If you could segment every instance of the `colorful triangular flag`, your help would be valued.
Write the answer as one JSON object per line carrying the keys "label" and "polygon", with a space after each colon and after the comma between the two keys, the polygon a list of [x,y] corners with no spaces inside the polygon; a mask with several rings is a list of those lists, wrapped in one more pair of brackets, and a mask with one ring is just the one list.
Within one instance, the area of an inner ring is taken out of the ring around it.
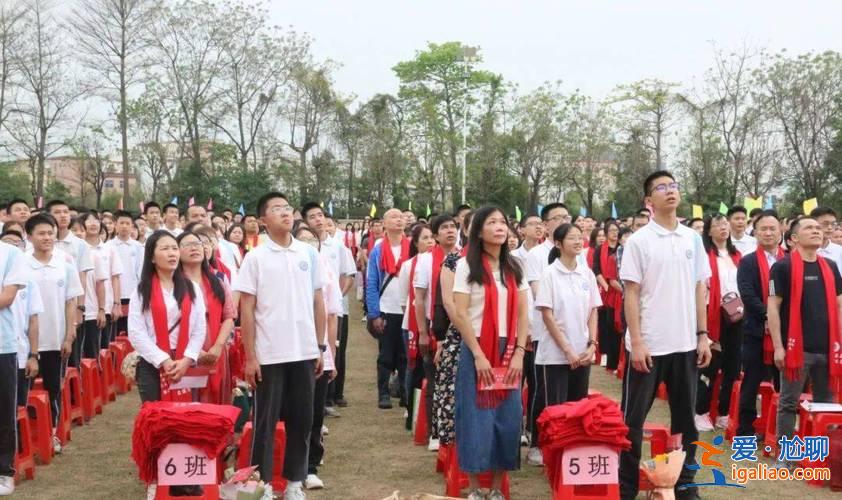
{"label": "colorful triangular flag", "polygon": [[803,213],[808,216],[818,205],[817,198],[816,197],[805,200],[803,203]]}
{"label": "colorful triangular flag", "polygon": [[587,216],[587,211],[586,207],[582,206],[583,207],[580,207],[579,215],[583,217]]}
{"label": "colorful triangular flag", "polygon": [[245,214],[244,204],[243,206],[242,202],[239,207],[238,212],[239,213],[244,216]]}
{"label": "colorful triangular flag", "polygon": [[520,210],[519,206],[516,205],[515,208],[515,215],[517,222],[521,222],[520,221],[522,218],[521,210]]}
{"label": "colorful triangular flag", "polygon": [[750,197],[746,196],[748,197],[744,197],[744,205],[746,209],[749,213],[756,208],[762,208],[762,202],[763,198],[762,196],[755,198]]}
{"label": "colorful triangular flag", "polygon": [[774,196],[769,196],[765,198],[765,202],[763,206],[764,210],[772,210],[774,206]]}
{"label": "colorful triangular flag", "polygon": [[171,199],[170,203],[176,205],[178,205],[178,198],[179,197],[175,196]]}
{"label": "colorful triangular flag", "polygon": [[375,216],[377,212],[377,208],[375,204],[373,202],[371,205],[369,216],[373,218]]}
{"label": "colorful triangular flag", "polygon": [[188,207],[190,207],[194,205],[195,204],[195,200],[193,196],[191,196],[188,201]]}
{"label": "colorful triangular flag", "polygon": [[703,218],[703,207],[699,205],[692,205],[692,217],[695,218]]}
{"label": "colorful triangular flag", "polygon": [[426,217],[429,218],[432,212],[431,213],[431,209],[429,203],[427,203],[426,208]]}
{"label": "colorful triangular flag", "polygon": [[334,209],[333,206],[332,199],[331,199],[328,204],[328,212],[330,216],[333,216]]}
{"label": "colorful triangular flag", "polygon": [[209,200],[206,208],[208,209],[206,210],[213,210],[213,203],[212,196]]}
{"label": "colorful triangular flag", "polygon": [[614,219],[618,219],[618,212],[616,206],[614,202],[612,202],[611,211],[611,217]]}
{"label": "colorful triangular flag", "polygon": [[536,204],[536,213],[540,216],[541,212],[542,213],[544,206],[543,204]]}
{"label": "colorful triangular flag", "polygon": [[722,202],[720,202],[719,209],[719,213],[723,215],[727,215],[728,209],[727,205],[726,205]]}

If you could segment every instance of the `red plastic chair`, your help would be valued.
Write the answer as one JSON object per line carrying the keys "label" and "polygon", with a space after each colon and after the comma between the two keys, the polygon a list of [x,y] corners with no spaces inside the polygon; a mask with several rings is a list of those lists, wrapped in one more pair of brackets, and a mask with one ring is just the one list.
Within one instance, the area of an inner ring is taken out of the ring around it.
{"label": "red plastic chair", "polygon": [[100,372],[97,366],[97,361],[93,359],[81,359],[82,399],[85,420],[89,420],[97,414],[102,414],[103,408],[103,400],[101,392]]}
{"label": "red plastic chair", "polygon": [[[801,425],[802,431],[801,436],[830,436],[832,432],[838,428],[842,428],[842,413],[814,413],[807,412],[805,420]],[[800,461],[801,468],[816,468],[825,467],[829,468],[832,456],[828,455],[827,459],[820,461],[812,461],[805,459]],[[807,483],[816,486],[823,486],[824,481],[816,480],[812,480]]]}
{"label": "red plastic chair", "polygon": [[[448,462],[445,469],[446,495],[453,497],[460,497],[462,489],[469,487],[469,480],[468,475],[459,469],[456,447],[455,444],[448,454]],[[478,475],[481,487],[486,488],[491,488],[493,479],[491,472]],[[508,474],[504,473],[503,480],[501,486],[501,491],[507,500],[510,500],[510,482]]]}
{"label": "red plastic chair", "polygon": [[29,480],[35,479],[35,460],[32,442],[32,435],[27,410],[22,407],[18,407],[17,411],[18,439],[17,451],[15,457],[15,468],[16,472],[15,479],[18,480],[22,474]]}
{"label": "red plastic chair", "polygon": [[[287,482],[282,473],[283,469],[286,440],[285,427],[284,422],[277,422],[274,438],[273,457],[273,479],[271,483],[273,490],[276,494],[283,493],[285,490]],[[250,421],[245,424],[239,443],[239,447],[237,465],[237,469],[241,469],[249,466],[253,436],[253,422]]]}
{"label": "red plastic chair", "polygon": [[109,343],[109,350],[111,351],[114,362],[114,377],[115,387],[118,394],[126,394],[131,388],[131,384],[122,373],[121,369],[123,361],[129,352],[129,348],[127,344],[117,341]]}
{"label": "red plastic chair", "polygon": [[[70,420],[79,425],[84,425],[85,421],[85,415],[82,391],[82,385],[79,370],[74,367],[68,367],[65,373],[65,378],[62,390],[67,393],[66,404],[64,402],[62,414],[67,414]],[[69,409],[69,411],[64,411],[64,409]],[[63,402],[65,400],[63,395]]]}
{"label": "red plastic chair", "polygon": [[170,491],[170,486],[157,485],[155,499],[158,500],[216,500],[220,498],[219,487],[216,485],[208,485],[202,486],[203,490],[203,494],[200,496],[171,496]]}
{"label": "red plastic chair", "polygon": [[47,465],[51,463],[53,457],[52,434],[52,421],[51,410],[49,402],[49,394],[43,390],[31,390],[28,394],[27,409],[29,414],[30,424],[30,428],[32,432],[34,449],[39,460],[42,464]]}
{"label": "red plastic chair", "polygon": [[114,373],[115,369],[114,364],[114,357],[109,349],[101,349],[99,353],[99,364],[101,369],[100,386],[100,391],[104,405],[112,401],[116,401],[116,389]]}
{"label": "red plastic chair", "polygon": [[666,387],[665,383],[662,382],[658,387],[656,395],[658,399],[664,400],[668,400],[667,388]]}
{"label": "red plastic chair", "polygon": [[[777,424],[777,412],[779,400],[779,393],[773,393],[770,398],[768,414],[766,425],[764,440],[765,447],[763,451],[764,456],[777,456],[778,447]],[[812,400],[812,395],[807,393],[802,393],[799,402]],[[800,430],[797,430],[797,434],[803,436]],[[804,425],[803,418],[801,424]],[[767,452],[765,448],[770,449]]]}
{"label": "red plastic chair", "polygon": [[428,419],[426,411],[426,402],[425,404],[427,389],[427,380],[425,379],[422,383],[419,401],[419,406],[415,425],[414,440],[415,445],[426,445],[428,441],[427,437],[428,431]]}
{"label": "red plastic chair", "polygon": [[448,462],[450,450],[452,446],[451,444],[447,444],[441,443],[437,454],[436,467],[436,472],[444,474],[446,470],[446,465]]}
{"label": "red plastic chair", "polygon": [[[56,430],[56,435],[63,448],[71,439],[71,430],[73,425],[73,421],[71,417],[71,407],[69,386],[65,384],[62,389],[61,395],[62,405],[57,424]],[[84,421],[83,417],[79,418]]]}

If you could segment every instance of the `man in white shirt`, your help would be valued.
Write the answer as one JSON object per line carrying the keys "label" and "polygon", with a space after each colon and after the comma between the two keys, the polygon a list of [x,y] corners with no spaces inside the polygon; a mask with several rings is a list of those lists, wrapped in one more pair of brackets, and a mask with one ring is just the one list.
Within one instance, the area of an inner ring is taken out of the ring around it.
{"label": "man in white shirt", "polygon": [[187,223],[191,223],[195,222],[209,227],[211,226],[207,211],[205,207],[201,205],[194,204],[188,207],[186,217]]}
{"label": "man in white shirt", "polygon": [[544,233],[541,217],[537,214],[526,214],[519,222],[519,227],[523,236],[523,241],[520,247],[513,251],[511,255],[519,259],[522,269],[526,264],[528,253],[534,248],[539,245]]}
{"label": "man in white shirt", "polygon": [[175,237],[181,234],[182,230],[179,226],[179,211],[178,206],[172,203],[168,203],[163,208],[163,220],[164,224],[161,229],[166,230]]}
{"label": "man in white shirt", "polygon": [[308,453],[313,414],[315,380],[322,370],[322,354],[326,349],[322,338],[326,325],[326,313],[322,290],[323,286],[317,249],[292,238],[293,208],[282,193],[273,192],[265,195],[258,202],[258,213],[268,232],[266,241],[246,254],[233,289],[240,293],[242,341],[245,353],[245,375],[248,383],[255,388],[254,403],[254,436],[251,453],[251,463],[257,465],[263,480],[269,482],[273,477],[273,445],[276,425],[283,411],[286,430],[286,444],[283,475],[289,482],[284,495],[285,500],[305,499],[303,484],[308,472]]}
{"label": "man in white shirt", "polygon": [[115,215],[115,237],[107,243],[116,251],[121,264],[122,271],[119,275],[119,297],[115,295],[112,307],[120,309],[120,313],[117,317],[115,335],[127,335],[127,316],[129,300],[133,293],[137,288],[142,267],[144,248],[139,242],[131,238],[132,222],[132,217],[130,213],[125,211],[117,211]]}
{"label": "man in white shirt", "polygon": [[836,263],[838,269],[842,269],[842,246],[836,244],[831,241],[835,230],[838,226],[836,213],[831,207],[817,207],[811,211],[810,216],[816,219],[820,226],[823,233],[823,241],[822,246],[818,251],[818,255],[831,260]]}
{"label": "man in white shirt", "polygon": [[[389,379],[392,373],[397,370],[399,380],[405,380],[406,352],[401,329],[403,314],[397,276],[402,263],[402,249],[404,238],[404,219],[401,211],[395,208],[386,211],[383,218],[385,237],[372,249],[367,268],[366,293],[367,314],[368,320],[372,322],[377,336],[379,351],[377,362],[378,384],[378,406],[382,409],[392,409],[389,391]],[[384,260],[385,252],[390,252],[395,265],[394,272],[384,269]],[[405,403],[406,394],[401,388],[401,403]]]}
{"label": "man in white shirt", "polygon": [[632,444],[631,450],[622,452],[620,460],[621,499],[632,499],[637,496],[639,484],[639,467],[643,427],[660,383],[666,382],[671,412],[671,427],[674,433],[681,433],[686,459],[676,489],[676,497],[680,499],[698,499],[697,487],[677,488],[692,483],[696,472],[686,466],[696,464],[695,453],[698,434],[694,420],[698,369],[706,367],[711,359],[710,342],[707,336],[706,281],[712,274],[700,235],[678,222],[676,212],[681,200],[680,187],[670,172],[658,171],[648,176],[644,184],[645,202],[653,207],[654,216],[648,225],[631,235],[627,241],[620,271],[620,278],[625,284],[625,310],[628,327],[625,343],[627,363],[623,389],[622,406],[629,439]]}
{"label": "man in white shirt", "polygon": [[745,256],[755,251],[757,247],[757,240],[747,233],[748,221],[747,209],[742,206],[736,205],[728,209],[727,216],[731,229],[731,238],[732,242],[741,255]]}
{"label": "man in white shirt", "polygon": [[149,201],[144,204],[143,215],[146,224],[145,233],[147,238],[156,231],[162,228],[162,214],[160,205],[154,201]]}

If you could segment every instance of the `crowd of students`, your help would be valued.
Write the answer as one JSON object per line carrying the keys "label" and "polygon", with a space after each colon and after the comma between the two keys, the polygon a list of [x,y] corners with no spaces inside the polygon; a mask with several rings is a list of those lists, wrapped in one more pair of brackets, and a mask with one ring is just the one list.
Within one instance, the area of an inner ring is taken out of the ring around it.
{"label": "crowd of students", "polygon": [[[11,494],[16,431],[15,408],[25,403],[29,384],[38,375],[49,394],[54,428],[61,412],[61,385],[66,367],[94,357],[119,334],[127,334],[139,357],[136,376],[141,401],[185,400],[230,404],[234,385],[241,381],[253,389],[254,441],[249,455],[265,479],[272,480],[274,424],[281,418],[286,425],[285,499],[305,498],[305,490],[325,487],[318,470],[324,454],[324,416],[338,416],[347,403],[344,393],[349,324],[349,294],[356,286],[368,332],[377,340],[375,403],[383,410],[404,406],[406,428],[412,425],[414,391],[426,383],[425,411],[429,417],[428,450],[455,446],[460,468],[470,475],[470,500],[502,498],[503,473],[520,467],[520,447],[528,444],[527,464],[543,465],[537,419],[546,406],[580,400],[588,395],[591,365],[601,357],[610,373],[625,365],[621,403],[632,446],[619,460],[622,498],[637,495],[643,426],[661,382],[667,385],[673,432],[682,434],[687,464],[694,464],[698,432],[724,428],[736,417],[739,435],[752,435],[758,389],[763,380],[773,380],[781,393],[777,416],[779,436],[792,435],[799,396],[809,382],[815,401],[831,401],[842,385],[842,358],[831,353],[840,342],[842,231],[831,208],[819,207],[809,215],[781,220],[774,211],[732,207],[727,213],[679,222],[680,185],[668,171],[650,174],[643,187],[647,207],[622,220],[572,217],[564,203],[552,203],[514,222],[499,207],[461,208],[420,221],[411,211],[387,210],[383,216],[341,226],[317,202],[304,203],[297,211],[282,193],[270,192],[257,201],[255,214],[215,213],[195,204],[182,215],[177,205],[146,202],[142,213],[78,211],[58,199],[33,211],[24,200],[12,200],[4,210],[0,250],[0,495]],[[207,385],[197,390],[183,389],[184,378],[211,368]],[[732,386],[743,372],[738,415],[729,415]],[[235,348],[245,355],[242,373],[235,377],[230,356]],[[709,418],[714,383],[720,383],[716,420]],[[492,488],[481,491],[478,474],[492,472]],[[684,468],[678,486],[693,482],[694,469]],[[678,498],[699,498],[694,487],[677,490]],[[525,383],[528,394],[525,420],[520,392]]]}

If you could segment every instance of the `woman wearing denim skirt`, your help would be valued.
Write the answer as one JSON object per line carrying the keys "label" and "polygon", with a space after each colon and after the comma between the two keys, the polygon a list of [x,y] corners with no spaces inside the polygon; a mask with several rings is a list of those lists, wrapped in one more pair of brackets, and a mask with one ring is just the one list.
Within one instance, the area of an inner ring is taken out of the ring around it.
{"label": "woman wearing denim skirt", "polygon": [[[456,314],[451,319],[462,335],[463,345],[459,354],[456,378],[456,406],[455,415],[457,452],[460,468],[469,475],[471,491],[468,500],[503,500],[501,489],[504,472],[518,469],[522,411],[520,385],[528,328],[527,284],[519,264],[509,253],[507,245],[508,227],[505,215],[498,207],[484,207],[474,214],[469,234],[467,256],[457,263],[453,288]],[[480,490],[478,475],[487,472],[493,473],[492,489],[486,493]]]}

